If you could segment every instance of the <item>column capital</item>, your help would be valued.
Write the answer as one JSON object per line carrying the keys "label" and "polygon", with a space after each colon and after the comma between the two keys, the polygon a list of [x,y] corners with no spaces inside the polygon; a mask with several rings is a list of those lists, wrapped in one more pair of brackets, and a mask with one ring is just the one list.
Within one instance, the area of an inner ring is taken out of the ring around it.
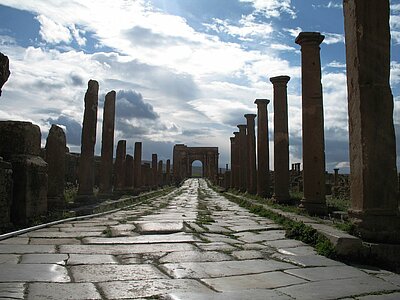
{"label": "column capital", "polygon": [[253,102],[258,105],[260,104],[264,104],[267,105],[271,102],[270,101],[269,99],[257,99]]}
{"label": "column capital", "polygon": [[233,138],[236,138],[238,136],[239,132],[233,132],[233,133],[235,137]]}
{"label": "column capital", "polygon": [[290,79],[290,77],[285,75],[281,76],[278,76],[272,77],[271,76],[270,81],[273,85],[277,84],[277,85],[279,84],[286,85]]}
{"label": "column capital", "polygon": [[244,129],[244,132],[247,128],[247,125],[243,124],[237,125],[238,129],[239,127],[239,132],[243,131]]}
{"label": "column capital", "polygon": [[326,36],[322,35],[318,32],[300,32],[298,36],[296,37],[295,42],[295,43],[301,45],[299,46],[303,46],[305,44],[311,45],[315,45],[316,46],[321,44],[325,37]]}
{"label": "column capital", "polygon": [[230,139],[231,143],[235,142],[235,137],[230,137]]}
{"label": "column capital", "polygon": [[248,120],[254,120],[255,119],[257,115],[255,114],[245,114],[244,117]]}

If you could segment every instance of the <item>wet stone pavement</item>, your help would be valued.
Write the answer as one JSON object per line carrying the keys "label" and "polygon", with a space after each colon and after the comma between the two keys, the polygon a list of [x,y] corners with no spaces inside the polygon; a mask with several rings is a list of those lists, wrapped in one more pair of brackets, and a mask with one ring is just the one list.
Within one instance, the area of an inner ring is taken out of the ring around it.
{"label": "wet stone pavement", "polygon": [[232,300],[285,299],[400,299],[400,276],[387,271],[366,267],[354,267],[317,255],[313,249],[299,241],[287,239],[283,230],[271,221],[253,214],[217,194],[201,179],[189,179],[179,189],[148,204],[143,203],[133,208],[94,218],[60,224],[5,240],[0,241],[0,299],[176,299],[211,300],[228,299]]}

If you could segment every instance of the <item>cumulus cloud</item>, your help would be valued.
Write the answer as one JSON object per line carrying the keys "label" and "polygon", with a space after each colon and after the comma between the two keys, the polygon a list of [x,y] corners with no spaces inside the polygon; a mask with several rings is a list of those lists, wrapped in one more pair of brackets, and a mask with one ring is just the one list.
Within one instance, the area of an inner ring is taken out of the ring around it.
{"label": "cumulus cloud", "polygon": [[81,124],[74,119],[70,117],[65,115],[62,115],[56,118],[49,118],[44,121],[48,122],[49,126],[49,128],[52,124],[59,125],[65,129],[66,138],[67,144],[71,145],[80,146],[81,144],[81,136],[82,128]]}
{"label": "cumulus cloud", "polygon": [[57,44],[62,42],[66,43],[70,43],[72,41],[72,37],[69,29],[51,19],[44,15],[40,15],[36,17],[40,24],[40,35],[43,40],[49,43],[53,44]]}
{"label": "cumulus cloud", "polygon": [[133,90],[129,90],[125,91],[123,90],[119,90],[116,95],[117,100],[116,107],[117,118],[128,119],[134,118],[139,119],[149,119],[154,120],[160,117],[154,110],[153,106],[148,103],[145,103],[141,94]]}
{"label": "cumulus cloud", "polygon": [[289,14],[292,18],[296,18],[296,14],[294,6],[292,5],[291,0],[240,0],[240,2],[244,2],[251,3],[256,10],[264,14],[266,17],[271,18],[275,18],[280,17],[282,13],[284,13]]}
{"label": "cumulus cloud", "polygon": [[328,33],[324,32],[323,35],[325,35],[325,39],[324,39],[323,43],[330,45],[330,44],[343,43],[345,42],[345,39],[343,34],[332,33]]}

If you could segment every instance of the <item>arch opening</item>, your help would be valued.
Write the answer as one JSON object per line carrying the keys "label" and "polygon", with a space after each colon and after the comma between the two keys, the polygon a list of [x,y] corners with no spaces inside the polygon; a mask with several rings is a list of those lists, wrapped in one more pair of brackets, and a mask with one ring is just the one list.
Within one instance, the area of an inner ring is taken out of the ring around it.
{"label": "arch opening", "polygon": [[203,163],[199,160],[194,160],[191,165],[191,177],[197,178],[201,178],[204,177],[204,168]]}

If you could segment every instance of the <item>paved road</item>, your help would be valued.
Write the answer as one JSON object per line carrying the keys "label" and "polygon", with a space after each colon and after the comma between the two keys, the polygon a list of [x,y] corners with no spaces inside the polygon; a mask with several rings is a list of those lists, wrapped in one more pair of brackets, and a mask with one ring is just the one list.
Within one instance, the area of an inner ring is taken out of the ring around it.
{"label": "paved road", "polygon": [[211,190],[203,179],[190,179],[180,188],[168,195],[146,204],[100,217],[61,224],[32,232],[0,242],[0,299],[182,299],[205,300],[228,299],[232,300],[285,299],[400,299],[400,276],[383,270],[364,267],[356,268],[317,255],[312,248],[296,240],[285,239],[284,232],[273,222],[250,213]]}

